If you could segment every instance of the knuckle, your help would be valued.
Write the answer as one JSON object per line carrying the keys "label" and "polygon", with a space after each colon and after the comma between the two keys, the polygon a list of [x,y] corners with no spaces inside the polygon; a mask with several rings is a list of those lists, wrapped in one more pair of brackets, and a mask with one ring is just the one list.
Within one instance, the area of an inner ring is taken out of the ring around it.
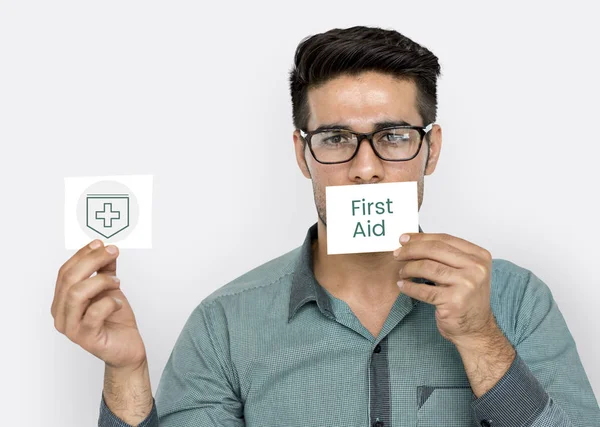
{"label": "knuckle", "polygon": [[89,325],[90,321],[95,321],[101,317],[102,313],[102,311],[98,304],[94,304],[89,307],[86,312],[84,319],[87,319]]}
{"label": "knuckle", "polygon": [[77,343],[78,332],[75,328],[71,327],[68,327],[65,332],[64,335],[68,338],[73,342]]}
{"label": "knuckle", "polygon": [[55,329],[61,333],[64,333],[64,330],[62,326],[61,322],[59,322],[58,316],[54,318],[54,325]]}
{"label": "knuckle", "polygon": [[401,267],[400,270],[402,273],[409,274],[412,269],[413,266],[418,266],[418,262],[414,261],[405,261],[401,263]]}
{"label": "knuckle", "polygon": [[486,275],[488,271],[488,269],[486,265],[479,263],[476,264],[476,265],[478,269],[481,274]]}
{"label": "knuckle", "polygon": [[411,248],[410,244],[405,243],[401,248],[400,254],[405,257],[411,253]]}
{"label": "knuckle", "polygon": [[431,292],[429,296],[429,301],[430,299],[431,304],[436,305],[439,299],[439,296],[437,292]]}
{"label": "knuckle", "polygon": [[444,320],[450,318],[451,312],[449,311],[451,310],[438,308],[437,313],[437,315],[440,320]]}
{"label": "knuckle", "polygon": [[435,265],[434,263],[433,271],[435,275],[441,278],[445,278],[448,274],[448,269],[442,265],[438,263],[436,263]]}
{"label": "knuckle", "polygon": [[65,263],[59,268],[58,272],[58,276],[59,278],[64,276],[67,271],[67,263]]}
{"label": "knuckle", "polygon": [[120,283],[120,282],[117,277],[117,281],[112,277],[116,277],[111,274],[103,274],[103,284],[110,287],[119,287]]}
{"label": "knuckle", "polygon": [[469,278],[465,278],[463,284],[464,282],[465,287],[470,290],[474,290],[476,287],[476,282],[473,280]]}
{"label": "knuckle", "polygon": [[76,286],[72,286],[67,292],[67,304],[70,306],[75,305],[79,303],[84,299],[85,299],[85,294],[84,290],[80,287]]}
{"label": "knuckle", "polygon": [[65,284],[71,284],[75,282],[75,279],[73,269],[68,269],[70,270],[66,270],[62,276],[62,283]]}
{"label": "knuckle", "polygon": [[487,260],[492,260],[492,256],[491,252],[483,248],[482,249],[482,256]]}
{"label": "knuckle", "polygon": [[436,240],[432,241],[432,248],[435,250],[441,250],[443,246],[443,245],[439,240]]}

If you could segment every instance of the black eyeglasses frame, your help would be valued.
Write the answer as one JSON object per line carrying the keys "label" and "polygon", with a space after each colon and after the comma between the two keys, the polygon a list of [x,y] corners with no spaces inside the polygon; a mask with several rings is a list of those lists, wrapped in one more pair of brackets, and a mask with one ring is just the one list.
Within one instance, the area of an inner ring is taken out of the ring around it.
{"label": "black eyeglasses frame", "polygon": [[[331,129],[321,129],[317,131],[311,131],[307,132],[302,129],[299,129],[303,141],[308,144],[312,156],[318,163],[325,164],[339,164],[351,161],[359,151],[362,140],[366,137],[369,142],[373,151],[381,160],[398,162],[411,160],[417,156],[420,151],[423,141],[428,132],[430,131],[435,123],[433,122],[426,126],[393,126],[379,129],[370,133],[360,133],[347,129],[341,129],[337,128]],[[317,159],[312,148],[311,140],[312,136],[320,133],[332,131],[341,131],[339,130],[351,133],[357,137],[358,141],[355,152],[353,154],[349,159],[343,161],[333,162],[324,162]],[[420,139],[419,146],[416,152],[412,157],[405,159],[389,159],[382,157],[375,147],[373,141],[373,136],[377,133],[392,129],[413,129],[418,131],[420,135]]]}

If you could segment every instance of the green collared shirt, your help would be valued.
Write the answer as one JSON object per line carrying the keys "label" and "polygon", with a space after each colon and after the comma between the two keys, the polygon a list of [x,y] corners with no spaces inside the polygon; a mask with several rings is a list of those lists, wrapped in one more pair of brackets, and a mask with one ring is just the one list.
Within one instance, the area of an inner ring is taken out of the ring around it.
{"label": "green collared shirt", "polygon": [[[139,427],[274,426],[396,427],[403,426],[511,426],[600,426],[600,410],[577,352],[575,343],[548,287],[530,271],[502,259],[493,259],[491,306],[498,325],[516,349],[517,355],[509,370],[492,389],[477,399],[472,392],[459,354],[454,345],[440,335],[435,322],[435,307],[400,293],[378,336],[374,337],[361,323],[346,303],[332,295],[316,281],[313,271],[311,242],[318,237],[316,223],[309,230],[302,246],[256,268],[213,292],[193,310],[178,338],[161,377],[152,411]],[[108,408],[101,399],[99,427],[127,427]]]}

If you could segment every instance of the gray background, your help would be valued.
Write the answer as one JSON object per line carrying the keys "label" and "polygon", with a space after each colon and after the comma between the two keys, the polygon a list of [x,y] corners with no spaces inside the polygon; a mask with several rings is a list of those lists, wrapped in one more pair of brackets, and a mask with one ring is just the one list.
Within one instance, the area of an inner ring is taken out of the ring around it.
{"label": "gray background", "polygon": [[443,232],[459,236],[533,271],[549,285],[570,329],[597,397],[600,393],[600,347],[597,329],[599,243],[597,102],[600,95],[595,2],[382,2],[329,1],[209,3],[195,1],[143,2],[17,1],[0,2],[0,183],[3,200],[2,289],[2,410],[5,425],[83,426],[96,424],[102,388],[104,364],[55,330],[50,310],[58,268],[75,252],[63,249],[63,177],[83,175],[154,174],[153,250],[123,250],[117,262],[123,290],[132,304],[148,351],[153,392],[175,341],[191,311],[209,293],[248,270],[299,245],[316,216],[310,182],[296,169],[292,141],[291,106],[287,79],[296,46],[305,36],[333,28],[363,24],[394,28],[430,48],[440,59],[443,71],[439,86],[439,121],[443,130],[443,147],[436,172],[425,179],[425,197],[419,220],[425,232]]}

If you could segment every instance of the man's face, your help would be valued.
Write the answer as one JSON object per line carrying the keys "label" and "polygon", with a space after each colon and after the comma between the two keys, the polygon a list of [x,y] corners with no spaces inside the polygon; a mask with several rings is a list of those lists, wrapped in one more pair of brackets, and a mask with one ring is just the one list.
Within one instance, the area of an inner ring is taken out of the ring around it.
{"label": "man's face", "polygon": [[[366,72],[354,77],[343,76],[330,80],[321,87],[308,90],[308,103],[310,110],[310,118],[307,131],[311,131],[324,124],[340,124],[353,131],[365,133],[373,131],[375,122],[403,121],[416,126],[423,126],[430,123],[423,123],[416,106],[416,86],[412,80],[399,81],[388,75],[375,72]],[[321,164],[315,160],[309,150],[308,145],[304,146],[299,132],[295,131],[293,136],[298,164],[304,175],[312,180],[315,203],[319,217],[326,226],[325,186],[341,185],[417,181],[418,185],[418,206],[420,210],[423,197],[424,175],[430,175],[435,169],[441,147],[441,128],[435,124],[429,135],[431,142],[428,162],[427,159],[427,144],[424,140],[417,156],[409,161],[394,162],[381,160],[374,152],[368,141],[364,139],[360,144],[359,151],[351,161],[338,164]]]}

